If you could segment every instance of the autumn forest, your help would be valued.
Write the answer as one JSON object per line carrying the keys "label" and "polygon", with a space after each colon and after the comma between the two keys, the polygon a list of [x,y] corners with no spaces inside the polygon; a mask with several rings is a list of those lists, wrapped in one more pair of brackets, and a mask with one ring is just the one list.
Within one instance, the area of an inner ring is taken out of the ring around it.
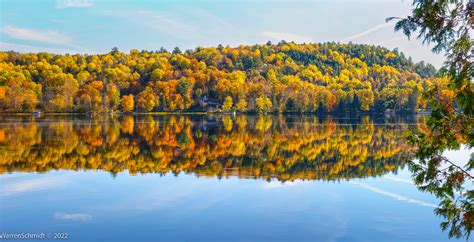
{"label": "autumn forest", "polygon": [[[435,78],[436,70],[431,64],[415,63],[396,49],[391,50],[381,47],[368,45],[327,43],[317,44],[298,44],[282,41],[277,44],[231,47],[218,46],[184,51],[177,48],[170,52],[164,49],[157,51],[145,51],[131,50],[127,55],[116,48],[106,54],[57,55],[46,53],[21,54],[14,52],[0,52],[0,112],[29,112],[33,111],[56,112],[194,112],[198,111],[277,112],[383,112],[389,110],[401,112],[414,112],[429,108],[421,94],[432,86],[445,87],[448,81],[444,78]],[[452,92],[446,89],[442,94],[452,98]]]}

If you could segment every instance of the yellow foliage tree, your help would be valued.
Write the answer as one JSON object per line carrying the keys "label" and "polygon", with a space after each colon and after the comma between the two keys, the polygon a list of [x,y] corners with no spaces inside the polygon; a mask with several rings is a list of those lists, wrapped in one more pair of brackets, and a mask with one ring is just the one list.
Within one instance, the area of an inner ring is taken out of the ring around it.
{"label": "yellow foliage tree", "polygon": [[126,95],[122,97],[121,102],[121,106],[123,111],[126,112],[130,112],[134,110],[134,104],[135,106],[134,98],[133,94],[129,94],[131,95]]}
{"label": "yellow foliage tree", "polygon": [[233,102],[232,97],[228,96],[225,99],[222,107],[224,111],[229,111],[231,110],[233,106]]}

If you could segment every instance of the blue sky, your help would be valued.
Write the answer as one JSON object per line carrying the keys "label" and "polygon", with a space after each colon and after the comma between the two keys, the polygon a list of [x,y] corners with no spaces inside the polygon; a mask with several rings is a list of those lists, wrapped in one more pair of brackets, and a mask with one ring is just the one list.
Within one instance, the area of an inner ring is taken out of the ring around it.
{"label": "blue sky", "polygon": [[421,45],[420,41],[415,39],[410,41],[400,33],[393,33],[393,23],[385,23],[385,18],[391,16],[406,16],[410,11],[410,0],[334,0],[330,1],[308,0],[293,1],[289,0],[253,0],[239,1],[235,0],[177,1],[83,0],[0,0],[0,50],[13,50],[21,52],[33,52],[46,51],[56,53],[105,53],[115,46],[124,51],[135,49],[157,50],[162,46],[170,50],[176,46],[182,49],[192,49],[198,46],[215,46],[219,44],[234,46],[242,44],[263,44],[269,40],[276,43],[280,40],[302,42],[326,42],[326,41],[363,43],[381,45],[391,49],[397,47],[416,61],[424,60],[439,67],[443,60],[443,56],[431,54],[429,47]]}

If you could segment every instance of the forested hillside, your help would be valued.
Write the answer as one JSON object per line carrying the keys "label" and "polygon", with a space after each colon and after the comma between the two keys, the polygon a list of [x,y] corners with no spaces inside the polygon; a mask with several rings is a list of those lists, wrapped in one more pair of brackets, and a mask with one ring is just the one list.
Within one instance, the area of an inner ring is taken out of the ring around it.
{"label": "forested hillside", "polygon": [[163,49],[159,51],[131,51],[127,54],[115,48],[107,54],[59,55],[45,53],[23,54],[12,52],[0,52],[0,112],[24,112],[39,110],[50,112],[175,111],[229,111],[234,110],[245,112],[331,112],[396,110],[410,112],[425,108],[426,104],[419,94],[435,83],[443,84],[447,81],[433,79],[436,69],[422,62],[416,64],[396,50],[367,45],[326,43],[320,44],[296,44],[283,41],[276,45],[272,44],[236,47],[198,48],[182,53],[177,47],[171,53]]}

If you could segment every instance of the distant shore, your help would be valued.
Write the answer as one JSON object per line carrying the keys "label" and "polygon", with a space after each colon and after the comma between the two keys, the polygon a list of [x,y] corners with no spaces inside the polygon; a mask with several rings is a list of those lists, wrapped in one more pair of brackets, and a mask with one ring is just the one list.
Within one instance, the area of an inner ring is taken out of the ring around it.
{"label": "distant shore", "polygon": [[35,115],[35,112],[6,112],[0,113],[0,115],[36,116],[39,115],[91,115],[95,116],[96,115],[207,115],[218,114],[261,115],[273,115],[277,114],[286,115],[355,115],[384,115],[391,114],[414,115],[423,115],[430,114],[430,111],[409,112],[403,111],[369,112],[268,112],[264,113],[256,112],[235,112],[213,111],[197,111],[175,112],[166,112],[162,111],[158,112],[49,112],[35,111],[39,113]]}

